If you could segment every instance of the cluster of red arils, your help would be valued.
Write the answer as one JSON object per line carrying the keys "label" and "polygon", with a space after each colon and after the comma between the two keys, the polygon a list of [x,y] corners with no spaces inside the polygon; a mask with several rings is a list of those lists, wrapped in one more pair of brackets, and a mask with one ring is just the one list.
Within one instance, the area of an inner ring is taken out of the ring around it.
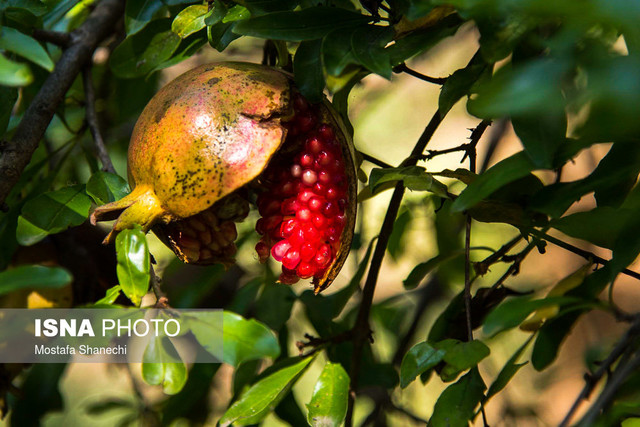
{"label": "cluster of red arils", "polygon": [[314,281],[320,279],[337,255],[342,232],[346,223],[345,211],[347,204],[347,179],[341,147],[331,123],[323,121],[318,107],[311,105],[300,95],[294,95],[293,102],[295,113],[292,119],[284,124],[288,131],[283,148],[272,160],[261,178],[261,184],[265,190],[258,196],[257,206],[261,216],[256,225],[256,230],[262,237],[255,247],[261,262],[265,262],[270,255],[282,264],[282,272],[279,279],[281,283],[292,284],[299,280],[313,277]]}

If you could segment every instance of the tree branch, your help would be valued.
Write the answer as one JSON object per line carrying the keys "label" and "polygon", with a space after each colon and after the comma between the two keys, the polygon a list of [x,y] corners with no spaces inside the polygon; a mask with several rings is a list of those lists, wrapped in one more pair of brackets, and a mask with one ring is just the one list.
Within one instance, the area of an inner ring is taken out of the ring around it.
{"label": "tree branch", "polygon": [[392,168],[393,166],[368,154],[359,151],[360,154],[364,160],[377,166],[384,168]]}
{"label": "tree branch", "polygon": [[[372,258],[368,274],[365,283],[357,318],[353,330],[353,350],[350,370],[351,390],[345,424],[348,427],[352,425],[353,410],[355,395],[358,385],[361,358],[365,340],[369,339],[371,333],[369,325],[369,315],[382,262],[393,227],[404,193],[404,186],[400,181],[395,187],[388,209],[383,222]],[[444,117],[437,110],[414,147],[410,156],[400,166],[411,166],[417,164],[417,158],[424,150]]]}
{"label": "tree branch", "polygon": [[[618,342],[614,348],[604,361],[600,365],[598,369],[594,374],[585,374],[585,385],[562,421],[559,427],[564,427],[568,426],[570,421],[581,402],[589,397],[597,384],[608,371],[618,358],[627,350],[629,346],[640,334],[640,316],[637,316],[635,321]],[[598,403],[596,401],[594,408]]]}
{"label": "tree branch", "polygon": [[100,133],[98,118],[95,109],[95,92],[92,80],[91,67],[87,66],[82,69],[84,91],[85,89],[86,103],[86,119],[91,133],[93,137],[98,157],[100,160],[103,166],[102,170],[108,172],[116,174],[116,172],[106,149],[104,141],[101,132]]}
{"label": "tree branch", "polygon": [[3,204],[11,190],[18,180],[43,136],[59,105],[64,99],[66,93],[84,66],[91,60],[93,52],[100,42],[110,34],[117,21],[123,15],[124,5],[124,0],[103,0],[98,4],[82,26],[70,33],[70,43],[63,53],[54,70],[46,80],[29,106],[17,128],[12,139],[4,149],[0,158],[0,205]]}
{"label": "tree branch", "polygon": [[[532,235],[544,240],[578,255],[586,259],[605,266],[610,261],[598,256],[593,253],[577,247],[554,237],[549,235],[542,231],[533,229],[528,232]],[[634,278],[640,280],[640,273],[634,271],[626,268],[621,271],[621,273]]]}
{"label": "tree branch", "polygon": [[71,43],[71,37],[69,33],[40,29],[35,29],[32,34],[34,38],[40,41],[51,43],[60,47],[65,48]]}

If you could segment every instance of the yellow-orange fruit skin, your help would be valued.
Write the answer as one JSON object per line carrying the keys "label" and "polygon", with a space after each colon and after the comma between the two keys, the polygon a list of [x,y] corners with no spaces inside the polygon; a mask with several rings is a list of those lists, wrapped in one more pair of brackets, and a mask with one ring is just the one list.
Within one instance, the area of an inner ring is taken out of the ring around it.
{"label": "yellow-orange fruit skin", "polygon": [[166,210],[174,216],[184,218],[205,210],[218,200],[242,186],[259,175],[284,138],[284,130],[276,118],[289,114],[289,81],[285,75],[273,69],[244,63],[225,63],[224,65],[212,64],[200,66],[180,76],[157,93],[144,110],[135,127],[128,152],[129,178],[133,186],[150,185]]}

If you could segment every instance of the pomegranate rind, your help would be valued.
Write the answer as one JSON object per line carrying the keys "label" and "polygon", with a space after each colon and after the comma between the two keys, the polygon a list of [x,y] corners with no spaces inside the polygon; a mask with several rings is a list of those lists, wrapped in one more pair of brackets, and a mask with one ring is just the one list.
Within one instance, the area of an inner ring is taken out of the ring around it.
{"label": "pomegranate rind", "polygon": [[280,117],[292,114],[290,106],[290,81],[284,74],[272,68],[246,63],[206,64],[183,74],[161,89],[147,105],[135,126],[128,151],[129,179],[134,185],[149,183],[155,190],[165,209],[176,217],[185,218],[205,210],[219,200],[258,176],[285,138],[285,130],[280,124]]}
{"label": "pomegranate rind", "polygon": [[346,222],[342,231],[340,239],[340,245],[335,257],[324,273],[321,278],[314,278],[312,282],[314,286],[314,293],[318,294],[330,286],[337,276],[342,268],[349,254],[354,234],[357,208],[357,178],[356,153],[352,138],[338,114],[331,104],[325,99],[320,110],[323,122],[331,124],[333,128],[337,130],[336,137],[339,141],[344,160],[345,170],[345,174],[347,178],[347,204],[345,208],[345,216]]}
{"label": "pomegranate rind", "polygon": [[286,137],[286,131],[279,120],[292,115],[290,78],[279,70],[255,64],[226,62],[200,66],[183,74],[167,84],[148,103],[135,125],[128,151],[128,169],[129,183],[134,189],[131,194],[118,201],[97,207],[91,216],[91,222],[114,219],[120,215],[106,242],[112,241],[118,231],[140,224],[146,232],[158,222],[167,223],[189,217],[205,210],[221,199],[254,179],[260,174]]}

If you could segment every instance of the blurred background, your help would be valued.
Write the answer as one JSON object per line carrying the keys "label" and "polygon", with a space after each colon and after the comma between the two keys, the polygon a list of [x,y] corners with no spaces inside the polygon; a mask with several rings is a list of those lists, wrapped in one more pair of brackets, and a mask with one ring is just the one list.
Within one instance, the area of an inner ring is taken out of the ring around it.
{"label": "blurred background", "polygon": [[[422,192],[408,192],[383,264],[372,310],[375,344],[372,348],[381,361],[391,361],[399,337],[397,331],[407,328],[419,298],[417,291],[405,291],[402,283],[415,265],[435,257],[441,247],[463,247],[463,217],[439,208],[438,201]],[[549,369],[537,373],[529,364],[521,369],[507,387],[485,407],[491,426],[542,426],[558,424],[584,385],[584,369],[604,354],[623,330],[610,314],[595,310],[580,319]],[[440,87],[404,74],[394,74],[390,81],[372,74],[355,87],[349,98],[349,114],[354,127],[356,149],[396,166],[407,156],[437,107]],[[153,405],[168,398],[156,387],[147,386],[141,379],[139,366],[72,364],[64,369],[59,387],[65,409],[45,415],[44,425],[128,425],[131,408],[143,402]],[[116,80],[117,87],[99,89],[98,113],[115,125],[105,130],[115,168],[121,176],[126,176],[126,145],[139,110],[155,91],[177,76],[200,64],[221,61],[262,61],[263,41],[245,36],[233,42],[223,54],[205,45],[195,56],[143,80]],[[174,307],[227,307],[235,291],[265,273],[253,250],[257,239],[250,222],[246,221],[239,232],[244,237],[236,265],[227,271],[217,267],[194,267],[181,264],[170,251],[149,233],[150,249]],[[521,266],[519,274],[507,280],[506,285],[513,290],[543,292],[586,263],[581,257],[549,244],[544,255],[533,253]],[[474,25],[468,24],[424,55],[407,62],[408,67],[431,76],[446,76],[467,64],[478,48],[479,33]],[[327,295],[340,290],[351,279],[372,238],[377,234],[392,192],[388,191],[360,204],[355,249]],[[461,257],[444,263],[437,273],[438,283],[415,333],[416,342],[424,339],[438,315],[465,284]],[[523,149],[508,120],[498,120],[487,129],[478,146],[478,164],[489,166]],[[437,131],[428,149],[439,150],[463,144],[480,121],[467,113],[465,100],[458,102]],[[436,375],[424,386],[419,380],[393,394],[398,404],[424,419],[428,419],[436,400],[446,386]],[[486,340],[492,354],[479,365],[484,378],[494,378],[515,349],[530,335],[516,329]],[[216,372],[207,399],[212,409],[207,415],[206,424],[215,425],[232,398],[233,368],[223,364]],[[505,224],[473,223],[471,247],[496,249],[519,234],[517,229]],[[572,181],[589,175],[611,146],[607,144],[597,144],[581,153],[563,170],[562,181]],[[68,131],[81,123],[83,112],[75,105],[67,105],[67,124],[56,118],[45,136],[51,147],[59,147],[74,136]],[[619,276],[613,292],[614,301],[624,310],[633,311],[640,300],[640,287],[626,276]],[[297,354],[295,343],[314,330],[302,314],[301,303],[295,303],[288,322],[290,354]],[[298,402],[307,402],[322,366],[316,363],[292,389]],[[436,157],[422,164],[430,172],[461,167],[461,152]],[[474,287],[491,285],[506,271],[507,265],[494,264],[487,275],[476,280]],[[65,167],[75,169],[70,175],[85,183],[91,173],[85,163],[68,163]],[[611,252],[556,233],[563,239],[607,259]],[[362,421],[375,403],[366,397],[357,401],[356,422]],[[421,425],[402,414],[390,413],[390,425]],[[595,207],[593,196],[586,196],[572,206],[570,213]],[[94,54],[97,72],[105,72],[106,48],[102,46]],[[268,415],[265,426],[287,425],[275,415]],[[481,261],[489,253],[480,249],[471,251],[471,260]],[[310,284],[301,282],[291,288],[297,296],[310,288]],[[554,182],[555,174],[536,173],[544,183]],[[452,193],[458,193],[463,187],[450,180]],[[37,393],[32,396],[33,405],[41,405]],[[177,419],[173,425],[188,425],[188,421]],[[368,173],[373,165],[363,162],[363,169]],[[522,240],[514,251],[526,246]],[[104,402],[120,402],[110,407]],[[488,158],[489,146],[495,149]],[[253,311],[271,308],[253,307]],[[629,268],[639,270],[637,263]]]}

